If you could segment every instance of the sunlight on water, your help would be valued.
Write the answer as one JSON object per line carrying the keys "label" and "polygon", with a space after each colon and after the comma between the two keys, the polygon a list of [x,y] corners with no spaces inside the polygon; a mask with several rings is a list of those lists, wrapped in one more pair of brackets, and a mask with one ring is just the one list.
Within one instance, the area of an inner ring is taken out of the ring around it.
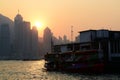
{"label": "sunlight on water", "polygon": [[102,75],[89,75],[73,74],[68,73],[54,72],[47,72],[43,69],[44,67],[44,60],[40,60],[42,61],[0,61],[0,80],[120,80],[120,76],[118,75],[110,75],[106,74]]}

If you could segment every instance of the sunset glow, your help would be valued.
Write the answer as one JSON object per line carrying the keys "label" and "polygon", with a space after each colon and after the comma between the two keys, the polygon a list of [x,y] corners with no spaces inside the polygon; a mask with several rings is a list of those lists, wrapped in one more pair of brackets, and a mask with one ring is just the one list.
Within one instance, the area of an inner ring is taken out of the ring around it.
{"label": "sunset glow", "polygon": [[38,29],[42,28],[42,26],[43,26],[41,22],[37,21],[36,20],[35,25],[37,28]]}
{"label": "sunset glow", "polygon": [[[120,30],[120,0],[51,0],[12,0],[13,1],[5,0],[1,0],[0,3],[1,10],[0,13],[8,17],[13,20],[14,20],[14,18],[17,14],[19,8],[19,14],[21,14],[23,16],[24,20],[29,21],[31,22],[32,26],[38,26],[39,30],[39,33],[42,34],[43,28],[47,26],[50,28],[55,36],[60,36],[67,35],[70,40],[71,33],[70,30],[72,24],[74,28],[74,37],[79,34],[77,33],[80,31],[91,29],[100,29],[104,27],[105,28],[115,30]],[[37,20],[39,22],[34,22]],[[42,31],[41,29],[42,27]]]}

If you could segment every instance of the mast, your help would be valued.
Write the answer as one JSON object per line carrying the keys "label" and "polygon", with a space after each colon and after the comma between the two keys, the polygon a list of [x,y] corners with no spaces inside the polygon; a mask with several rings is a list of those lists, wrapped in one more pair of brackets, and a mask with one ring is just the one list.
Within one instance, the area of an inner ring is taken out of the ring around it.
{"label": "mast", "polygon": [[74,51],[74,47],[73,36],[73,26],[71,26],[71,41],[72,47],[72,51]]}
{"label": "mast", "polygon": [[71,26],[71,43],[73,43],[73,26]]}

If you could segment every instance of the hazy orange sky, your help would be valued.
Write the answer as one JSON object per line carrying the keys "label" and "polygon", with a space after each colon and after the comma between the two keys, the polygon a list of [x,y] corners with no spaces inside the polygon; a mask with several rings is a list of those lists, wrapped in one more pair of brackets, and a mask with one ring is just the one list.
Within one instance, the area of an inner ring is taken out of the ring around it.
{"label": "hazy orange sky", "polygon": [[42,35],[43,29],[44,28],[47,26],[51,29],[55,36],[63,36],[64,34],[68,36],[70,40],[70,36],[71,34],[70,32],[72,24],[74,27],[74,36],[78,35],[78,32],[83,30],[92,29],[102,29],[100,28],[109,29],[116,30],[120,30],[120,0],[0,0],[0,13],[8,17],[13,20],[14,20],[14,18],[18,12],[18,8],[20,12],[20,13],[24,18],[25,21],[30,21],[33,26],[34,24],[34,22],[37,21],[41,22],[43,24],[43,28],[42,29],[39,29],[39,33],[41,37]]}

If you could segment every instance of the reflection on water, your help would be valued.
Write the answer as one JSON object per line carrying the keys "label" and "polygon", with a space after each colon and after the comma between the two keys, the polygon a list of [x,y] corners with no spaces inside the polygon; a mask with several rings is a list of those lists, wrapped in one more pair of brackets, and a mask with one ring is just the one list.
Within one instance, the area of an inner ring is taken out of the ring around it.
{"label": "reflection on water", "polygon": [[47,72],[43,70],[44,66],[44,60],[40,60],[42,61],[0,61],[0,80],[120,80],[120,76],[118,75],[110,75],[106,74],[102,75],[88,75],[74,74],[70,73],[72,74],[68,73],[70,74],[66,73],[54,72]]}

